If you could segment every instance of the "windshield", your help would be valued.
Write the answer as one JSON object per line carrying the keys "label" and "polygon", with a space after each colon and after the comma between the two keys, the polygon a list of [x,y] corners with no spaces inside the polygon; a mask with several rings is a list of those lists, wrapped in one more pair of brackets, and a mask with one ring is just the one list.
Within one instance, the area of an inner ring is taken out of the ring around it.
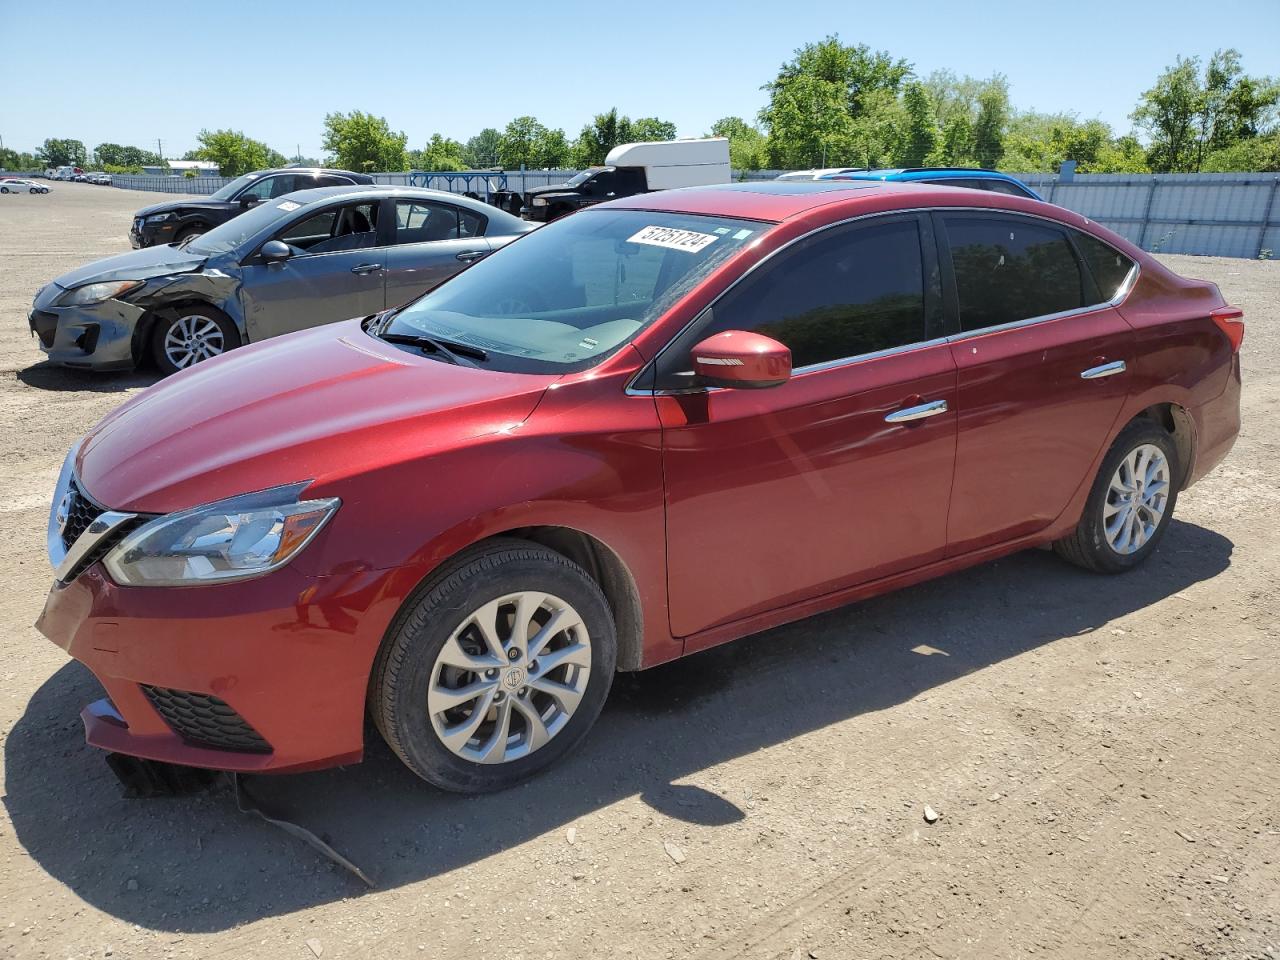
{"label": "windshield", "polygon": [[258,205],[190,241],[187,248],[191,252],[203,255],[223,254],[235,250],[251,238],[278,221],[283,221],[304,206],[290,199],[286,195]]}
{"label": "windshield", "polygon": [[396,313],[383,332],[432,337],[481,349],[488,354],[480,365],[511,372],[562,373],[588,368],[632,339],[714,269],[769,227],[760,222],[677,213],[603,209],[580,212],[523,236]]}
{"label": "windshield", "polygon": [[221,201],[230,200],[234,194],[247,185],[257,179],[259,175],[251,173],[243,175],[237,178],[210,195],[209,199]]}
{"label": "windshield", "polygon": [[584,183],[597,173],[604,168],[592,168],[579,173],[565,182],[565,186],[571,187],[575,187]]}

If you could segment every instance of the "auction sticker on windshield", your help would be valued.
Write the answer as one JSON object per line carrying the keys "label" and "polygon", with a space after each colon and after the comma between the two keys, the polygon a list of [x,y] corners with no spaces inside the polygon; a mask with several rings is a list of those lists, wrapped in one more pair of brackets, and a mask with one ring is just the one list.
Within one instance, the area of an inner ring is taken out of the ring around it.
{"label": "auction sticker on windshield", "polygon": [[644,244],[691,252],[698,252],[716,240],[717,236],[697,232],[652,225],[644,228],[629,238],[629,242]]}

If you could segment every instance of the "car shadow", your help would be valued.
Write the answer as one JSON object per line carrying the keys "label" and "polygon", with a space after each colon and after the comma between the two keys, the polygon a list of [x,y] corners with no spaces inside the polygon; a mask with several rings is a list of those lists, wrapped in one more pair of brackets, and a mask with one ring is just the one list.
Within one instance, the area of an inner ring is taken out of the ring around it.
{"label": "car shadow", "polygon": [[49,391],[67,392],[119,393],[129,389],[149,386],[161,380],[159,372],[149,367],[131,371],[111,372],[98,372],[65,367],[46,360],[16,371],[17,378],[27,386]]}
{"label": "car shadow", "polygon": [[[274,814],[294,819],[320,834],[387,889],[460,869],[634,794],[665,816],[712,827],[740,820],[745,814],[731,798],[682,782],[715,765],[848,719],[908,701],[931,688],[1063,638],[1081,635],[1225,571],[1234,545],[1220,534],[1175,520],[1159,550],[1138,573],[1105,578],[1070,567],[1047,552],[1031,551],[761,634],[639,674],[619,676],[603,716],[578,753],[547,774],[510,791],[476,798],[435,791],[412,776],[370,730],[366,761],[350,768],[246,781],[254,797]],[[238,812],[228,790],[145,801],[125,800],[99,754],[84,746],[76,714],[82,704],[101,695],[94,679],[80,664],[69,663],[38,689],[5,743],[5,803],[19,842],[40,867],[98,909],[149,928],[177,931],[216,931],[361,893],[364,888],[286,834]]]}

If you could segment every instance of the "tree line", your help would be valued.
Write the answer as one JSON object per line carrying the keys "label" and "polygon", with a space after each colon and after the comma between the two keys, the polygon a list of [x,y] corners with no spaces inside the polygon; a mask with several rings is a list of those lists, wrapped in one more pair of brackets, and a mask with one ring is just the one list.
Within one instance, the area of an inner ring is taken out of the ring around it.
{"label": "tree line", "polygon": [[[1178,57],[1141,96],[1130,117],[1134,128],[1120,135],[1103,121],[1070,114],[1015,110],[1010,103],[1007,79],[999,73],[982,80],[944,70],[920,77],[911,63],[864,45],[846,44],[833,35],[799,48],[764,87],[769,101],[753,120],[729,116],[714,122],[707,134],[729,138],[732,167],[739,170],[821,167],[978,166],[1016,172],[1054,172],[1064,160],[1075,160],[1080,173],[1280,171],[1280,84],[1272,77],[1246,75],[1237,50],[1220,50],[1208,59]],[[562,128],[550,128],[531,116],[518,116],[501,129],[489,126],[464,142],[434,133],[420,149],[410,149],[405,133],[392,130],[385,118],[360,111],[330,113],[324,118],[323,163],[357,171],[580,168],[602,163],[611,148],[625,142],[675,139],[676,125],[656,117],[631,119],[614,108],[593,117],[572,141]],[[289,157],[235,130],[202,130],[186,159],[215,163],[224,177],[295,161],[319,165],[317,158]],[[0,168],[19,169],[88,164],[90,156],[79,140],[51,138],[33,155],[0,148]],[[108,142],[93,149],[93,165],[113,173],[165,163],[156,153]]]}

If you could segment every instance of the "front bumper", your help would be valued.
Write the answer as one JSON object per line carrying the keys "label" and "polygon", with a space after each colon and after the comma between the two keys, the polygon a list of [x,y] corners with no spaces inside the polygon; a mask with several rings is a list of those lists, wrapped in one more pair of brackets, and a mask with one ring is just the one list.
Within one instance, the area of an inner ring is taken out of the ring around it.
{"label": "front bumper", "polygon": [[138,322],[146,311],[142,308],[120,300],[109,300],[87,306],[61,307],[52,305],[61,291],[56,289],[52,294],[41,291],[28,318],[30,330],[38,337],[41,349],[53,362],[71,367],[106,371],[134,368],[133,339]]}
{"label": "front bumper", "polygon": [[177,219],[147,224],[143,218],[135,218],[129,233],[130,244],[134,249],[138,249],[172,242],[178,225]]}
{"label": "front bumper", "polygon": [[[367,571],[342,577],[311,577],[290,565],[254,581],[185,588],[118,587],[97,563],[68,583],[53,585],[36,626],[48,638],[87,666],[104,687],[109,698],[89,705],[81,714],[90,746],[163,762],[242,772],[294,772],[354,762],[362,757],[366,684],[375,651],[395,607],[380,597],[380,578]],[[261,740],[255,744],[209,732],[192,710],[208,719],[211,711],[229,714]],[[175,715],[172,696],[182,697]]]}

